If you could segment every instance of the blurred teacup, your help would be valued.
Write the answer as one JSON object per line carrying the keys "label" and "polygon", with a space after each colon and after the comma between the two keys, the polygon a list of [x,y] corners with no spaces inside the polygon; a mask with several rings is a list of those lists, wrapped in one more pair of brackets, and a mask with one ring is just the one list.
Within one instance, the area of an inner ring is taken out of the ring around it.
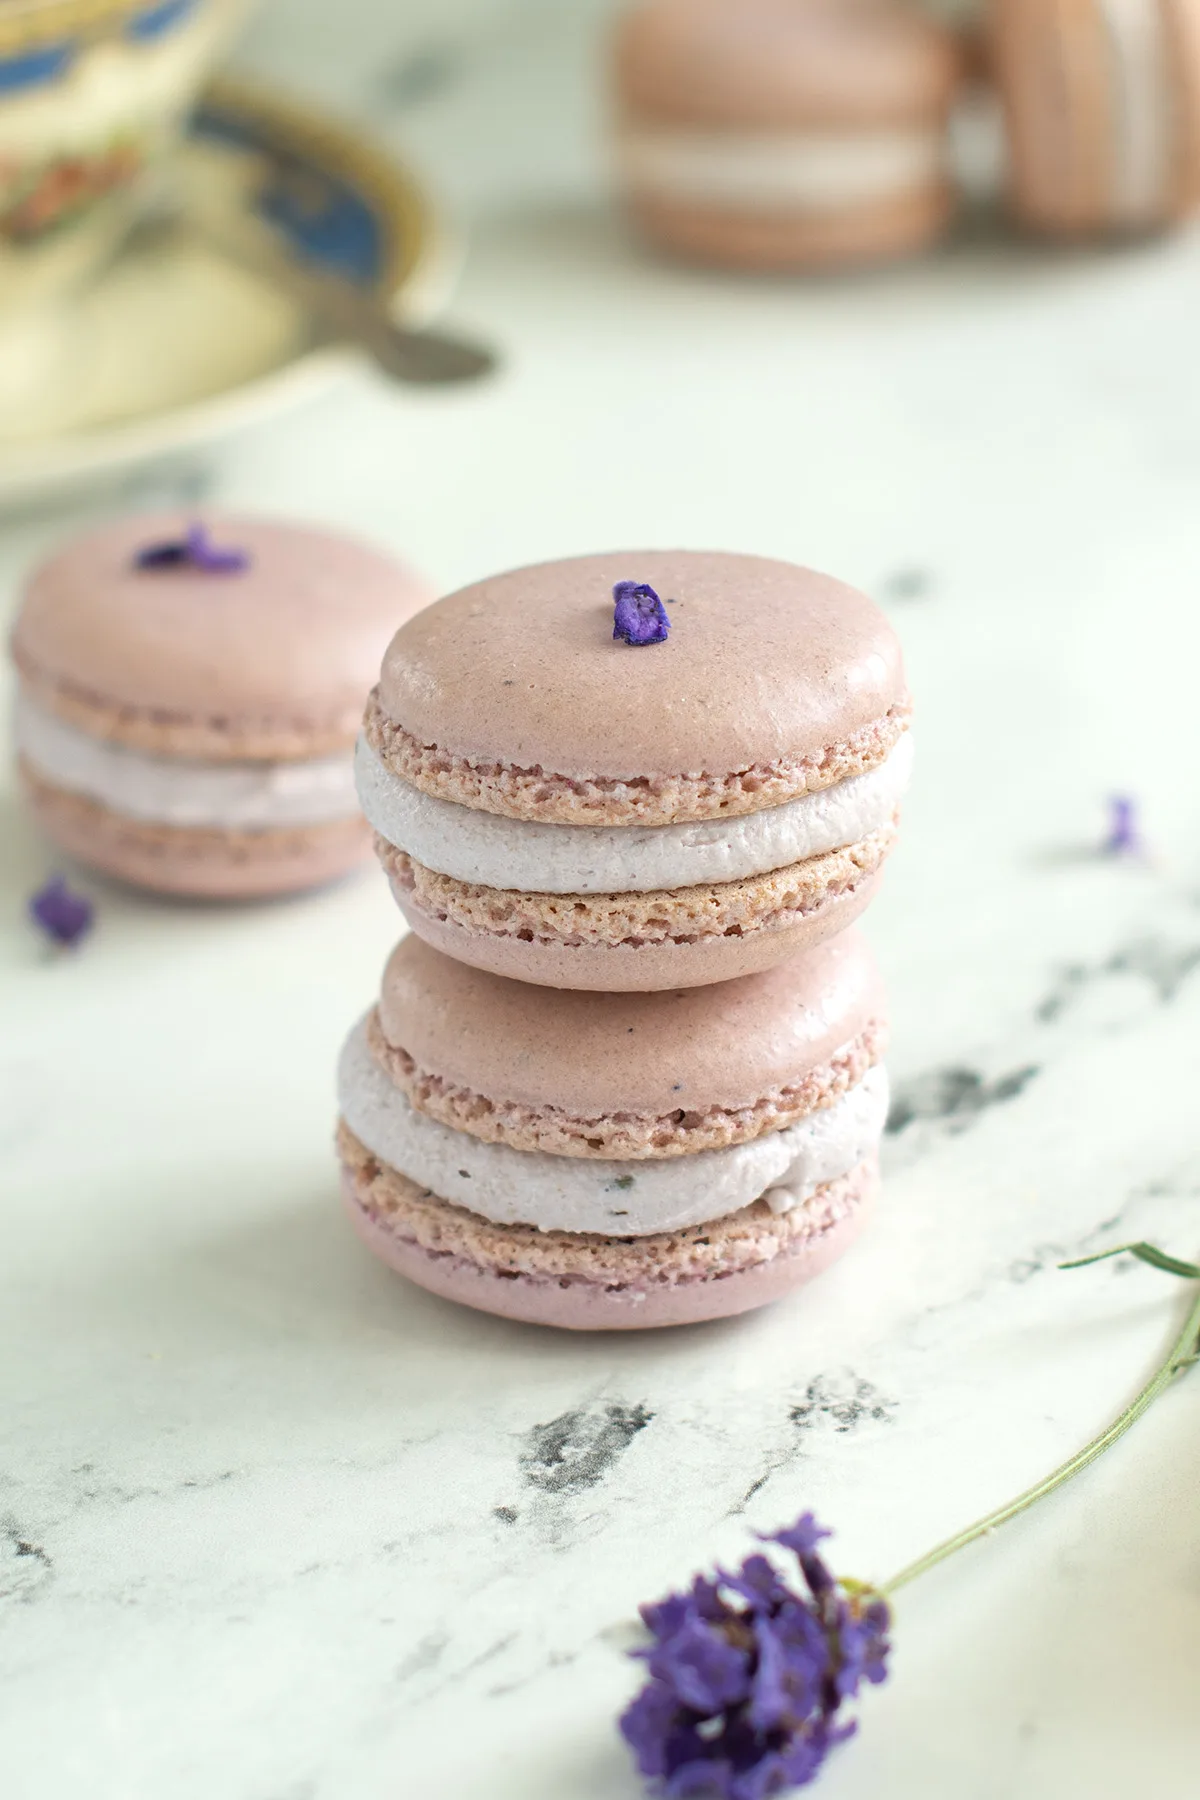
{"label": "blurred teacup", "polygon": [[227,46],[249,0],[0,0],[0,317],[43,303],[72,288],[107,257],[129,224],[140,183],[175,143],[198,89]]}

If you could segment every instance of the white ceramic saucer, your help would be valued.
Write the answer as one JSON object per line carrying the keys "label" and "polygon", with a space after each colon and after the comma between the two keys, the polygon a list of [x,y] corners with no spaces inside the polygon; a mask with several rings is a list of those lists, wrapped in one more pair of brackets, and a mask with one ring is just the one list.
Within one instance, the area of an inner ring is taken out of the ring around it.
{"label": "white ceramic saucer", "polygon": [[[324,341],[295,298],[240,268],[184,228],[161,239],[133,237],[126,251],[84,291],[25,320],[0,323],[0,507],[12,508],[208,441],[307,399],[341,377],[359,353]],[[281,231],[294,253],[377,289],[406,322],[427,322],[448,294],[456,261],[444,226],[421,187],[401,167],[343,125],[240,82],[221,80],[203,98],[184,150],[188,176],[209,203],[252,208]]]}

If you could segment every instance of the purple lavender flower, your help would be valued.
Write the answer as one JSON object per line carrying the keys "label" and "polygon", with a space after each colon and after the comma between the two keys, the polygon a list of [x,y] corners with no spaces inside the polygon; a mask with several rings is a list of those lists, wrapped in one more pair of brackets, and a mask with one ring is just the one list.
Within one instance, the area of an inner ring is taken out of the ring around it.
{"label": "purple lavender flower", "polygon": [[615,606],[613,638],[629,645],[639,647],[666,641],[670,630],[670,619],[661,600],[653,588],[646,584],[620,580],[612,589]]}
{"label": "purple lavender flower", "polygon": [[1125,796],[1115,796],[1109,799],[1109,830],[1103,846],[1103,853],[1115,857],[1141,854],[1142,846],[1136,803],[1132,798]]}
{"label": "purple lavender flower", "polygon": [[94,905],[86,896],[70,891],[64,876],[51,877],[31,898],[28,906],[29,918],[55,943],[64,947],[73,947],[89,933],[94,923]]}
{"label": "purple lavender flower", "polygon": [[886,1678],[891,1612],[882,1597],[835,1580],[816,1548],[828,1534],[806,1513],[789,1529],[762,1540],[793,1552],[800,1564],[808,1592],[791,1589],[768,1556],[754,1554],[734,1573],[718,1571],[714,1581],[698,1576],[691,1589],[640,1609],[653,1642],[635,1654],[647,1664],[650,1679],[621,1717],[620,1728],[653,1792],[671,1800],[709,1795],[714,1800],[765,1800],[815,1780],[830,1750],[853,1734],[856,1723],[839,1719],[843,1705],[856,1697],[863,1682],[880,1683]]}
{"label": "purple lavender flower", "polygon": [[140,570],[152,570],[176,568],[190,568],[203,573],[224,575],[244,572],[250,562],[249,553],[235,546],[218,547],[210,540],[207,529],[201,522],[190,525],[183,540],[170,540],[149,545],[137,552],[134,565]]}

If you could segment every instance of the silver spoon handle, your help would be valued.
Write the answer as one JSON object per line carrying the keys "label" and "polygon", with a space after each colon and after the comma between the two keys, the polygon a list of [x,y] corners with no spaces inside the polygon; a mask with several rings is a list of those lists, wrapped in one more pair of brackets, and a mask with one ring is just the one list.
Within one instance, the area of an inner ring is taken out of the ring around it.
{"label": "silver spoon handle", "polygon": [[478,379],[493,370],[498,359],[489,348],[444,333],[406,327],[393,320],[377,298],[348,279],[304,263],[274,246],[267,227],[244,227],[197,209],[189,212],[188,223],[232,261],[290,293],[333,334],[363,347],[390,378],[408,384],[441,385]]}

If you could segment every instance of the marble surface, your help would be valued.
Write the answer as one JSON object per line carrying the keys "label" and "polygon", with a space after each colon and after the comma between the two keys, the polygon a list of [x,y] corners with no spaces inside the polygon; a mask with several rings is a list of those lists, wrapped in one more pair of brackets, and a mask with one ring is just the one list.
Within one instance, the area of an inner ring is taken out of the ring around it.
{"label": "marble surface", "polygon": [[[378,37],[333,69],[323,5],[297,0],[259,21],[251,59],[367,112],[398,142],[410,139],[478,223],[456,313],[505,345],[506,375],[472,394],[394,396],[364,374],[305,414],[231,443],[210,466],[164,472],[70,514],[6,522],[0,540],[6,603],[29,561],[85,515],[181,494],[326,519],[398,547],[451,585],[519,561],[617,544],[719,545],[802,559],[871,588],[903,631],[919,708],[920,765],[903,844],[869,924],[894,991],[897,1101],[882,1212],[860,1249],[804,1297],[742,1322],[623,1341],[560,1338],[452,1311],[373,1266],[340,1219],[330,1147],[332,1066],[340,1036],[370,996],[397,925],[380,877],[283,906],[221,911],[153,903],[94,882],[100,928],[77,957],[48,958],[22,921],[24,898],[52,863],[5,787],[0,802],[0,1786],[16,1800],[631,1800],[637,1790],[610,1721],[636,1680],[623,1655],[634,1604],[810,1505],[836,1527],[839,1567],[878,1578],[1028,1482],[1087,1438],[1133,1392],[1174,1328],[1183,1293],[1168,1277],[1118,1264],[1062,1275],[1059,1259],[1135,1235],[1200,1249],[1197,1031],[1200,1026],[1200,828],[1196,712],[1200,627],[1200,361],[1194,352],[1200,242],[1185,239],[1117,254],[1052,256],[977,230],[928,263],[861,281],[796,285],[695,278],[638,255],[603,202],[585,74],[600,8],[416,8],[403,33],[362,0],[337,10]],[[824,1779],[829,1800],[1117,1800],[1195,1795],[1200,1641],[1200,1376],[1073,1488],[904,1595],[891,1685],[866,1700],[863,1731]],[[1108,793],[1139,797],[1149,854],[1125,863],[1096,855]]]}

